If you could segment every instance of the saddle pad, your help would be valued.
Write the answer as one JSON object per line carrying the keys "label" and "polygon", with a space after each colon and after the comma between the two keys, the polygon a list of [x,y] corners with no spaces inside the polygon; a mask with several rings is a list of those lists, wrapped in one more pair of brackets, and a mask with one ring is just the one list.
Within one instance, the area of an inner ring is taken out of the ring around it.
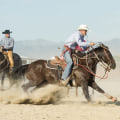
{"label": "saddle pad", "polygon": [[51,64],[51,60],[48,60],[47,63],[47,67],[51,69],[57,69],[58,67],[58,65],[53,65]]}

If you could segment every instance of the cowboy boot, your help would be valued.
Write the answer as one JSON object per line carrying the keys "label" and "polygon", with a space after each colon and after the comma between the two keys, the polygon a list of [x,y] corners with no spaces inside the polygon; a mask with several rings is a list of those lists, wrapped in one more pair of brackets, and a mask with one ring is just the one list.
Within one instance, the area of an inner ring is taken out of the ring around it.
{"label": "cowboy boot", "polygon": [[66,80],[61,79],[60,82],[60,86],[64,86],[65,87],[67,85]]}
{"label": "cowboy boot", "polygon": [[9,69],[9,73],[12,74],[14,71],[14,67],[12,67]]}
{"label": "cowboy boot", "polygon": [[60,82],[60,86],[62,86],[66,87],[68,84],[71,77],[71,75],[65,80],[61,79]]}

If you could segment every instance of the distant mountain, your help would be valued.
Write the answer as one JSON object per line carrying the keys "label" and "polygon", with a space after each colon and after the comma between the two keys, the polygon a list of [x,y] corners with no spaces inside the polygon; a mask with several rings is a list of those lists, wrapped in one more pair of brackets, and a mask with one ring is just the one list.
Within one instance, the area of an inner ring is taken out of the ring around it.
{"label": "distant mountain", "polygon": [[120,55],[120,39],[113,39],[104,43],[107,45],[108,45],[108,46],[115,56],[116,55]]}
{"label": "distant mountain", "polygon": [[[41,58],[45,58],[48,59],[52,57],[53,56],[58,55],[58,57],[61,53],[61,49],[58,49],[58,47],[62,48],[64,43],[63,41],[61,42],[57,42],[49,41],[42,39],[37,39],[35,40],[16,41],[15,44],[15,52],[21,55],[22,56],[33,58],[37,58],[37,59]],[[120,39],[113,39],[104,43],[106,44],[104,45],[107,45],[110,49],[114,55],[120,55]]]}
{"label": "distant mountain", "polygon": [[56,55],[60,55],[61,51],[62,50],[58,49],[58,47],[62,48],[63,44],[62,46],[63,43],[61,42],[57,42],[49,41],[42,39],[36,39],[38,40],[33,40],[17,41],[15,43],[15,48],[14,52],[15,52],[23,56],[29,57],[32,58],[47,58],[47,59],[51,57]]}

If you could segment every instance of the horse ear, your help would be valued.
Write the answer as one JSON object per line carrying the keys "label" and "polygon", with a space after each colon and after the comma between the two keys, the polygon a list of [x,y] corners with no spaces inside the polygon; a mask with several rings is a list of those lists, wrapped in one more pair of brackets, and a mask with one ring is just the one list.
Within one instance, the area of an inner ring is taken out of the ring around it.
{"label": "horse ear", "polygon": [[109,47],[103,44],[102,44],[101,48],[102,47],[106,49],[109,49]]}

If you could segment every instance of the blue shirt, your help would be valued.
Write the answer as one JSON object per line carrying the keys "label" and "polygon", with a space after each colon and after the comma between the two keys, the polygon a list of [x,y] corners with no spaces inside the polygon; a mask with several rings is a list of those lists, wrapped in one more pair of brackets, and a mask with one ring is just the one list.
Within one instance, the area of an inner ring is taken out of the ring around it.
{"label": "blue shirt", "polygon": [[71,35],[67,40],[65,43],[65,45],[73,49],[76,49],[74,48],[78,45],[82,48],[83,48],[84,51],[85,49],[85,48],[90,46],[90,42],[84,42],[84,36],[81,35],[80,31],[77,31]]}
{"label": "blue shirt", "polygon": [[7,38],[5,37],[3,38],[2,38],[0,42],[0,46],[4,46],[4,49],[9,49],[14,47],[14,39],[11,37]]}

